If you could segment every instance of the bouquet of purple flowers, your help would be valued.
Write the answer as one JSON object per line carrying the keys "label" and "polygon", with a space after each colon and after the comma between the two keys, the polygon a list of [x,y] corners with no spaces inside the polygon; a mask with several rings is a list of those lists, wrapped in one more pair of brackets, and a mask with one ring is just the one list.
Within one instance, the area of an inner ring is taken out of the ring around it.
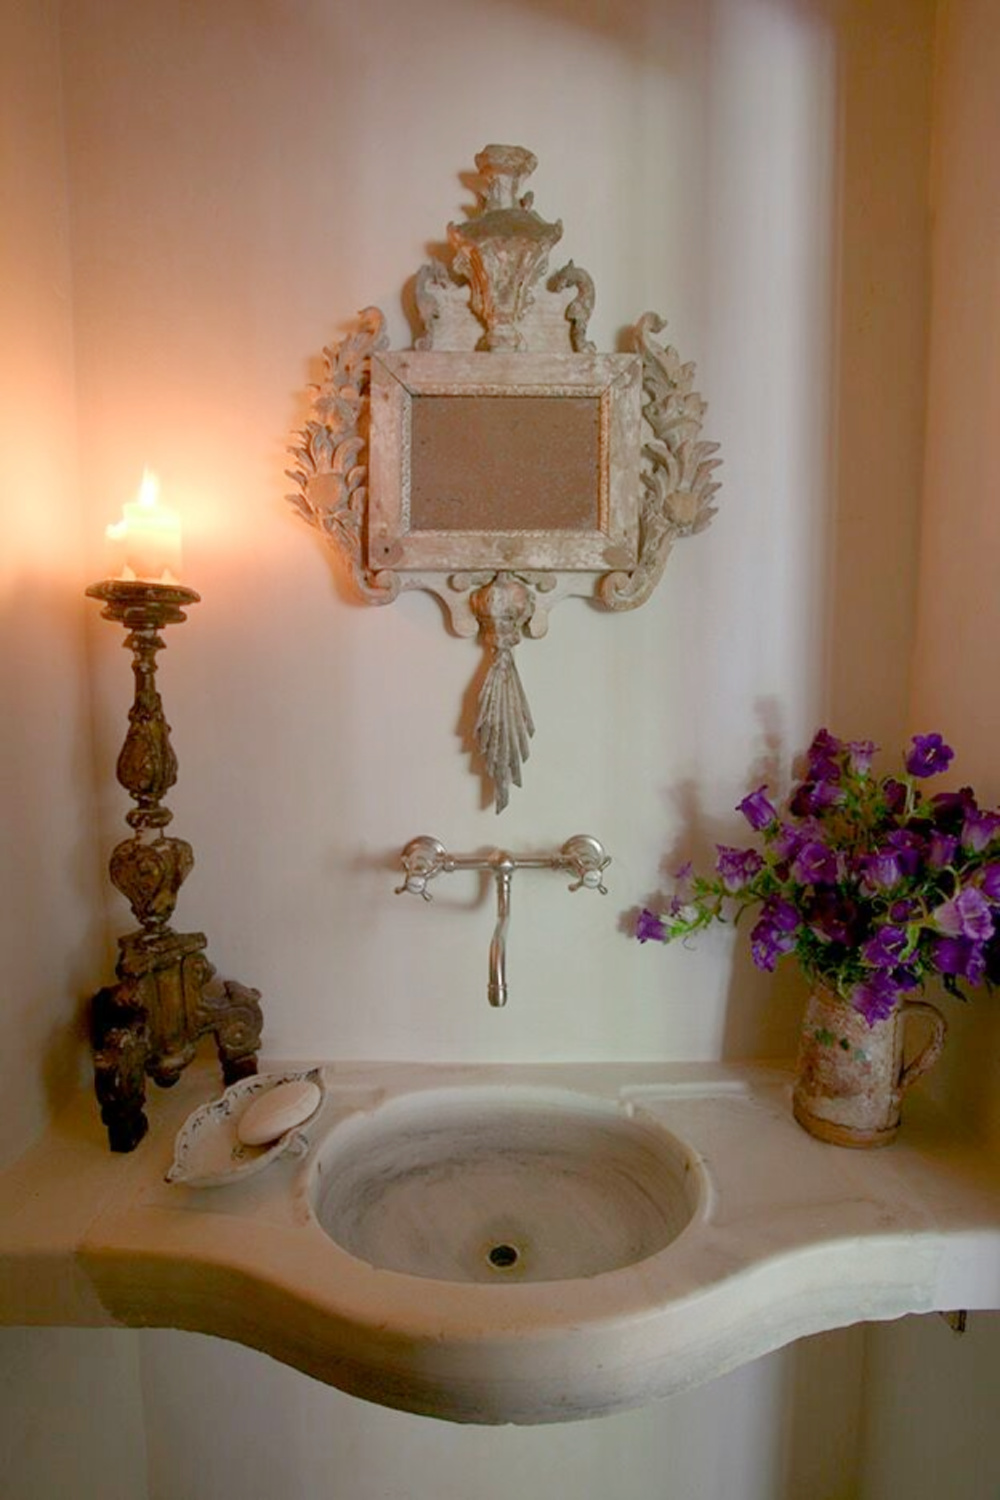
{"label": "bouquet of purple flowers", "polygon": [[905,995],[937,977],[949,992],[964,998],[960,982],[973,986],[1000,982],[1000,814],[980,808],[970,787],[926,797],[919,783],[947,769],[955,754],[937,733],[913,736],[902,776],[875,777],[871,767],[878,747],[868,741],[842,741],[821,728],[808,750],[804,775],[780,811],[769,798],[766,785],[747,795],[737,807],[760,839],[760,849],[719,846],[713,878],[694,876],[689,866],[678,872],[675,894],[662,914],[644,908],[635,924],[638,941],[683,939],[717,921],[737,920],[746,909],[759,909],[750,937],[756,967],[770,972],[782,956],[793,955],[811,981],[837,994],[873,1024],[887,1017]]}

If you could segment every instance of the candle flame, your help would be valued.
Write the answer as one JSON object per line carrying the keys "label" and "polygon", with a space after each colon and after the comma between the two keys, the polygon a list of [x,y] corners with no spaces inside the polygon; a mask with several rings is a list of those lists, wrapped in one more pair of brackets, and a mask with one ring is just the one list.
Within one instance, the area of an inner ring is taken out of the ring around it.
{"label": "candle flame", "polygon": [[144,466],[143,476],[140,486],[138,498],[140,505],[151,508],[158,504],[160,487],[160,482],[157,474]]}
{"label": "candle flame", "polygon": [[[139,487],[136,503],[143,507],[144,511],[152,511],[158,506],[159,500],[160,482],[156,473],[148,468],[144,467],[142,480]],[[109,524],[106,528],[106,537],[113,542],[122,542],[127,538],[129,524],[126,516],[118,522]]]}

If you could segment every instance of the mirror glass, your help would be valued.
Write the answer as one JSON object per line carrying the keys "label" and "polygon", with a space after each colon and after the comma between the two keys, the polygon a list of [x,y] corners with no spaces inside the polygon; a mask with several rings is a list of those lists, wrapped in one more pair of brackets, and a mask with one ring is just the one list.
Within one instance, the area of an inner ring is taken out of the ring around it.
{"label": "mirror glass", "polygon": [[595,396],[533,396],[507,395],[414,396],[410,408],[410,460],[409,531],[469,529],[474,517],[475,529],[513,531],[536,529],[564,530],[596,530],[601,524],[600,443],[601,399]]}

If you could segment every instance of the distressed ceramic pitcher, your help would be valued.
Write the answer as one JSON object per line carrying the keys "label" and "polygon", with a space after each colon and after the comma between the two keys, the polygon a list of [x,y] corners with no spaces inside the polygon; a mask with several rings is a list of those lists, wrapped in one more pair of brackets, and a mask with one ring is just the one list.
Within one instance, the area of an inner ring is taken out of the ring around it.
{"label": "distressed ceramic pitcher", "polygon": [[[913,1083],[939,1059],[947,1030],[945,1018],[928,1002],[903,1002],[889,1017],[870,1026],[865,1018],[827,990],[819,989],[810,996],[803,1024],[793,1102],[794,1117],[804,1129],[824,1141],[848,1147],[869,1148],[889,1144],[898,1132],[902,1098]],[[930,1035],[924,1047],[908,1064],[904,1064],[904,1033],[909,1019],[922,1016],[930,1025]]]}

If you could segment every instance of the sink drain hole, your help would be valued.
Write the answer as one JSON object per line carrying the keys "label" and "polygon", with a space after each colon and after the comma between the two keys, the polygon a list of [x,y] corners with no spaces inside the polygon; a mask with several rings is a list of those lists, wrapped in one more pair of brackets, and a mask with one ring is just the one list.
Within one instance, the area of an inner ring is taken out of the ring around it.
{"label": "sink drain hole", "polygon": [[515,1246],[505,1243],[501,1243],[492,1247],[487,1254],[488,1261],[495,1269],[509,1269],[519,1261],[519,1252]]}

